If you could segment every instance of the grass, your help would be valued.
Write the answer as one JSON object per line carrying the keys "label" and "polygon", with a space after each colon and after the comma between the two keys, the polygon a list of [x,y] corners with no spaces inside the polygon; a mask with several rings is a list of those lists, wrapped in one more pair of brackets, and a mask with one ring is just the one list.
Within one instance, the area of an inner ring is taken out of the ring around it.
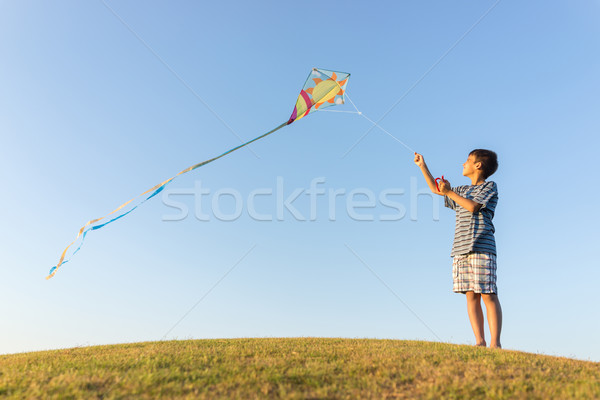
{"label": "grass", "polygon": [[266,339],[228,339],[171,341],[101,346],[0,356],[0,397],[7,398],[113,399],[130,398],[142,399],[169,398],[207,399],[222,398],[356,399],[361,398],[386,399],[422,398],[427,399],[509,399],[587,399],[600,398],[600,363],[510,351],[419,341],[307,338],[270,338]]}

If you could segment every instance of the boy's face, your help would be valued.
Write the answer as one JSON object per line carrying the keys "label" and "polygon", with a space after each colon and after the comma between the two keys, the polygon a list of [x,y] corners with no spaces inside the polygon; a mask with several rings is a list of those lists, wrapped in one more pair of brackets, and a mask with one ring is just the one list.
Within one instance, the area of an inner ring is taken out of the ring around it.
{"label": "boy's face", "polygon": [[463,176],[464,176],[468,177],[472,175],[478,170],[480,166],[478,162],[476,162],[476,159],[474,155],[470,155],[465,163],[463,163]]}

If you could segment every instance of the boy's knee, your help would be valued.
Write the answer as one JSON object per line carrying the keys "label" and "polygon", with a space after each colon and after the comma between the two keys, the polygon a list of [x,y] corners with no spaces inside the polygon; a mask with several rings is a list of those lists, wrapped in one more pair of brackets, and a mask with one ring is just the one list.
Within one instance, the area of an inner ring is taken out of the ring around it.
{"label": "boy's knee", "polygon": [[481,294],[480,293],[476,293],[472,291],[467,291],[466,294],[468,300],[478,300],[481,298]]}
{"label": "boy's knee", "polygon": [[497,300],[497,294],[493,293],[488,293],[484,294],[481,294],[482,298],[483,298],[484,302],[490,301],[494,301]]}

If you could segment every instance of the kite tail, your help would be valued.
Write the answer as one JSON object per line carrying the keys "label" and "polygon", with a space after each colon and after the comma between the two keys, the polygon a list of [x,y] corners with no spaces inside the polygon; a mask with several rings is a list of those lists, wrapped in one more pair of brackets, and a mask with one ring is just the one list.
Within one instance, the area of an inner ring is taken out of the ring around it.
{"label": "kite tail", "polygon": [[[179,176],[203,166],[235,151],[269,135],[289,124],[288,120],[277,127],[268,132],[253,139],[229,150],[216,157],[204,161],[187,168],[183,170],[176,175],[166,180],[128,201],[123,204],[108,214],[100,218],[94,219],[89,221],[80,229],[78,234],[74,241],[66,247],[62,253],[58,263],[50,269],[49,274],[46,278],[47,280],[53,277],[61,266],[69,261],[81,248],[88,232],[99,229],[125,216],[133,211],[141,205],[159,193],[170,183]],[[126,212],[118,213],[135,200],[143,196],[141,201]],[[66,259],[67,251],[80,239],[78,246],[68,258]],[[116,215],[112,218],[100,224],[97,223],[114,214]]]}

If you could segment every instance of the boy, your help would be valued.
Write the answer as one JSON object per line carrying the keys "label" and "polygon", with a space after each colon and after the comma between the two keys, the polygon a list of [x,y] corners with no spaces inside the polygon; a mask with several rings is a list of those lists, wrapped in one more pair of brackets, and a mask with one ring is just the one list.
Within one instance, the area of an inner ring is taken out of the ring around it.
{"label": "boy", "polygon": [[497,296],[496,277],[496,251],[493,226],[492,222],[498,198],[497,183],[485,180],[497,170],[498,165],[496,153],[490,150],[476,149],[471,152],[463,166],[463,175],[469,178],[472,184],[452,188],[447,180],[442,179],[439,184],[439,190],[421,154],[415,153],[414,161],[420,168],[432,192],[444,196],[445,206],[456,211],[456,223],[454,240],[451,255],[453,259],[453,292],[466,294],[469,319],[476,339],[476,345],[485,347],[483,314],[480,300],[483,298],[486,308],[491,338],[490,348],[501,348],[500,337],[502,321],[502,310]]}

